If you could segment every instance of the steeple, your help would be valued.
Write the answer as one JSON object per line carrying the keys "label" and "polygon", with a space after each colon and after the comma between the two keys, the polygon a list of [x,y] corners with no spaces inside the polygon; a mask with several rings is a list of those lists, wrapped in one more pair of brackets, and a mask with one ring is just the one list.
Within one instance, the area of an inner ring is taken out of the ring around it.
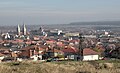
{"label": "steeple", "polygon": [[20,27],[18,23],[17,30],[17,35],[20,35]]}
{"label": "steeple", "polygon": [[23,35],[26,35],[27,33],[26,27],[24,23],[23,24]]}
{"label": "steeple", "polygon": [[42,25],[39,29],[40,32],[43,32],[44,31],[42,27]]}

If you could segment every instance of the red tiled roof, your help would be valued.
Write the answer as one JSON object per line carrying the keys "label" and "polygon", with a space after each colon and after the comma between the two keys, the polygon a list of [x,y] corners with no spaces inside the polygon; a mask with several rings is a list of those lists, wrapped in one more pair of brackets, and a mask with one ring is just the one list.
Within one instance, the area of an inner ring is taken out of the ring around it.
{"label": "red tiled roof", "polygon": [[26,41],[28,42],[24,42],[27,44],[31,44],[31,41]]}
{"label": "red tiled roof", "polygon": [[34,46],[29,46],[25,47],[18,50],[25,50],[34,49]]}
{"label": "red tiled roof", "polygon": [[0,40],[0,43],[4,43],[4,41],[2,40]]}
{"label": "red tiled roof", "polygon": [[0,52],[0,57],[5,55],[1,53]]}
{"label": "red tiled roof", "polygon": [[98,53],[89,48],[85,48],[83,51],[83,55],[98,55]]}
{"label": "red tiled roof", "polygon": [[68,42],[80,42],[77,40],[71,40]]}
{"label": "red tiled roof", "polygon": [[78,52],[77,49],[71,47],[69,48],[68,48],[61,50],[65,53],[77,53]]}
{"label": "red tiled roof", "polygon": [[52,40],[49,40],[45,42],[48,44],[52,44],[56,41]]}

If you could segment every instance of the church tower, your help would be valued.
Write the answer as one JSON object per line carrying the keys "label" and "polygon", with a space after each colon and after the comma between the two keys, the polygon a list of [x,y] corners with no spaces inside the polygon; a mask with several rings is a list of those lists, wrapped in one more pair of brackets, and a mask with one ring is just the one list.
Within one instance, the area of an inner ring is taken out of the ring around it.
{"label": "church tower", "polygon": [[40,32],[43,32],[44,30],[42,27],[42,25],[39,29]]}
{"label": "church tower", "polygon": [[20,35],[21,32],[19,24],[18,23],[17,30],[17,35]]}
{"label": "church tower", "polygon": [[24,23],[23,26],[23,33],[22,31],[23,35],[24,35],[28,34],[27,33],[26,27]]}

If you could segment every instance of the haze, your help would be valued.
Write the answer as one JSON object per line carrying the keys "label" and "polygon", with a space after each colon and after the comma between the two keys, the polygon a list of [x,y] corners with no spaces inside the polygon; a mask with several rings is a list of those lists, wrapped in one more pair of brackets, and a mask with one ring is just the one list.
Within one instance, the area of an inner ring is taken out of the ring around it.
{"label": "haze", "polygon": [[24,21],[26,25],[34,24],[65,24],[73,22],[93,21],[119,21],[120,19],[120,0],[0,0],[0,25],[13,25],[22,24]]}

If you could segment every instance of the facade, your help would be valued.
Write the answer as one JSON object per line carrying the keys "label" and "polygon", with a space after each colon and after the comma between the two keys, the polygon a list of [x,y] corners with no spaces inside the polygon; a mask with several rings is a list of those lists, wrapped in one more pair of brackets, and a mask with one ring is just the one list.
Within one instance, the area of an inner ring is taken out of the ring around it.
{"label": "facade", "polygon": [[87,61],[94,60],[98,60],[99,56],[97,55],[84,55],[83,57],[83,61]]}

